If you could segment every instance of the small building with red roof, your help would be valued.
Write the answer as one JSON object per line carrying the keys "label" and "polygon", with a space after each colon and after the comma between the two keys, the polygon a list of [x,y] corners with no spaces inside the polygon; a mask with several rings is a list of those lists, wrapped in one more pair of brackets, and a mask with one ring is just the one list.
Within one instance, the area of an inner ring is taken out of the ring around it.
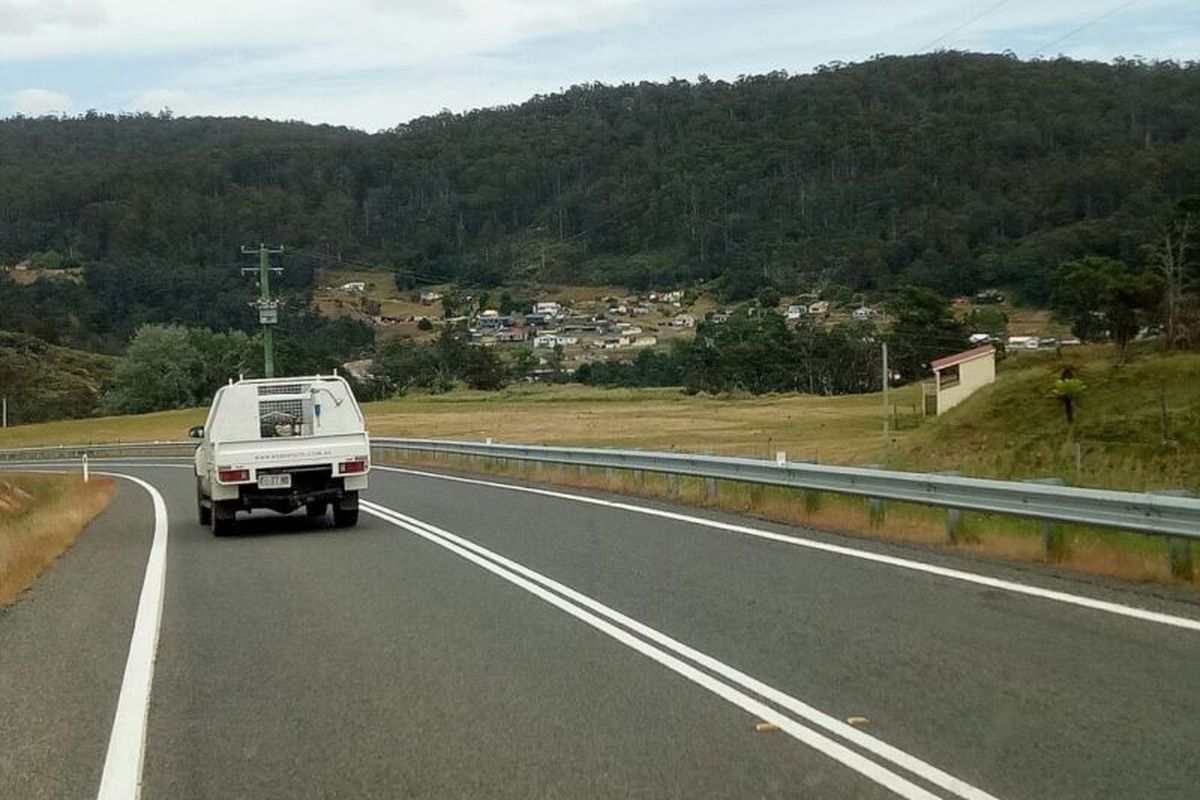
{"label": "small building with red roof", "polygon": [[994,382],[996,373],[996,350],[993,345],[987,344],[933,360],[930,365],[934,373],[934,382],[924,384],[925,415],[939,415],[959,404],[980,388]]}

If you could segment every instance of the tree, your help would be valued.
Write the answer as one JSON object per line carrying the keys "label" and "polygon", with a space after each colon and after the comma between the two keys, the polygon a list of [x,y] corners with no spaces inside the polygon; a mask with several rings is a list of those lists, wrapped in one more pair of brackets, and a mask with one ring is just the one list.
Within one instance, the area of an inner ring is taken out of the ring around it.
{"label": "tree", "polygon": [[1095,340],[1110,338],[1116,346],[1117,364],[1124,364],[1128,345],[1158,302],[1160,287],[1154,275],[1132,273],[1125,264],[1114,259],[1096,256],[1087,257],[1065,262],[1059,269],[1055,299],[1058,312],[1071,320],[1072,331],[1082,339]]}
{"label": "tree", "polygon": [[204,329],[191,329],[177,325],[144,325],[138,329],[123,359],[114,370],[110,388],[103,401],[103,409],[113,413],[142,413],[172,408],[192,407],[209,401],[219,386],[247,371],[255,349],[252,340],[242,332],[219,333]]}
{"label": "tree", "polygon": [[1051,393],[1060,400],[1068,425],[1073,425],[1075,418],[1075,408],[1076,402],[1087,388],[1085,383],[1075,375],[1073,367],[1067,366],[1062,370],[1060,378],[1056,380],[1052,388]]}
{"label": "tree", "polygon": [[1200,196],[1192,196],[1180,201],[1173,211],[1158,242],[1151,249],[1153,262],[1162,281],[1165,345],[1168,350],[1174,349],[1181,336],[1180,317],[1186,293],[1194,287],[1193,265],[1194,257],[1190,249],[1191,239],[1200,220]]}
{"label": "tree", "polygon": [[905,287],[890,305],[895,322],[889,335],[890,346],[889,366],[906,381],[919,380],[928,374],[930,364],[935,358],[965,349],[967,344],[963,326],[955,317],[949,300],[935,291],[921,287]]}

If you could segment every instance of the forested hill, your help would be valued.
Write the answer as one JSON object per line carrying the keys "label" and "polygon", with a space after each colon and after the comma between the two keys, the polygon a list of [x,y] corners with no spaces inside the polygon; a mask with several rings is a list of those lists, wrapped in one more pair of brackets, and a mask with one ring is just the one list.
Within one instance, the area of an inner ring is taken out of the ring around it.
{"label": "forested hill", "polygon": [[517,278],[635,285],[718,278],[734,299],[769,283],[785,291],[833,282],[860,289],[888,289],[911,281],[953,293],[1001,283],[1018,287],[1034,300],[1046,296],[1048,271],[1064,259],[1088,253],[1110,255],[1137,266],[1165,209],[1200,183],[1200,64],[1093,63],[946,52],[827,67],[799,77],[776,73],[728,82],[707,80],[578,87],[516,106],[421,118],[374,136],[342,128],[254,120],[91,115],[67,120],[17,118],[0,122],[0,263],[47,251],[84,263],[152,262],[155,271],[231,270],[238,245],[261,241],[398,269],[420,280],[496,283]]}

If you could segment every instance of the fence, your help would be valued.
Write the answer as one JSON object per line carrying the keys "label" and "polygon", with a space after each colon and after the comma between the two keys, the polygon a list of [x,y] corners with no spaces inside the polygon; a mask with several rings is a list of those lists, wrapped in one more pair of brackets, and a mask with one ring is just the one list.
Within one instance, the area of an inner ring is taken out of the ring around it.
{"label": "fence", "polygon": [[[947,473],[911,473],[863,467],[821,465],[788,461],[615,449],[541,446],[383,437],[371,439],[375,451],[407,452],[498,459],[504,462],[531,462],[698,477],[711,482],[723,480],[868,497],[874,512],[887,500],[944,507],[948,510],[947,528],[952,537],[961,511],[992,512],[1033,518],[1051,522],[1068,522],[1170,537],[1169,552],[1173,574],[1188,578],[1192,574],[1191,541],[1200,539],[1200,500],[1177,492],[1143,493],[1073,487],[1051,483],[1005,481],[964,477]],[[184,441],[81,445],[0,450],[0,462],[8,461],[126,456],[189,456],[196,444]],[[1047,550],[1054,545],[1047,527]]]}

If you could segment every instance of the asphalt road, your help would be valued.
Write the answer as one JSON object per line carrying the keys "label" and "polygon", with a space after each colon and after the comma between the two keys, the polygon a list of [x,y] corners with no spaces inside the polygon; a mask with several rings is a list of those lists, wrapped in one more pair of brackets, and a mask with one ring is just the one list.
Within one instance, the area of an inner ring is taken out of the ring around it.
{"label": "asphalt road", "polygon": [[[173,467],[111,467],[157,486],[169,509],[166,584],[141,767],[145,798],[760,797],[1194,798],[1200,795],[1199,629],[1067,603],[854,555],[887,555],[1198,621],[1200,606],[1183,597],[1077,579],[641,501],[637,505],[853,549],[853,553],[813,549],[681,518],[619,507],[630,500],[586,493],[520,491],[494,482],[375,470],[360,525],[351,531],[264,512],[242,522],[240,536],[218,540],[196,523],[191,472]],[[0,617],[0,798],[94,797],[99,784],[154,526],[146,491],[126,482],[113,505],[23,599]]]}

